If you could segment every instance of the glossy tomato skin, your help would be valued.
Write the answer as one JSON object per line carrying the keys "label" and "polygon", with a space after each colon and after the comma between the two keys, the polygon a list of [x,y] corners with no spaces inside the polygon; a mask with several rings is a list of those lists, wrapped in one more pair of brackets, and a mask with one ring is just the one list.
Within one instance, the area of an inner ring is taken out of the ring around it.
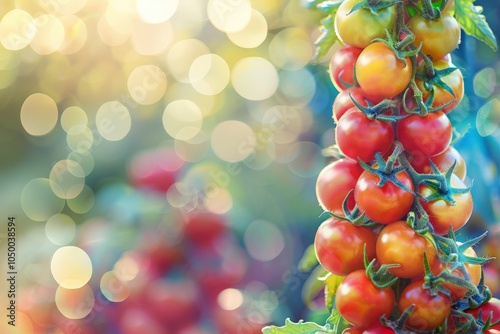
{"label": "glossy tomato skin", "polygon": [[[453,92],[453,95],[445,89],[435,85],[431,85],[434,92],[434,99],[431,105],[432,108],[437,108],[445,105],[440,111],[447,113],[454,109],[462,100],[464,95],[464,83],[463,76],[460,70],[457,69],[446,75],[441,77],[441,80],[451,88]],[[450,68],[456,68],[453,64],[445,59],[439,59],[433,62],[434,70],[444,70]],[[426,88],[422,79],[417,78],[415,82],[422,93],[423,99],[425,103],[429,98],[432,92]],[[425,71],[423,62],[421,62],[417,71],[420,72]]]}
{"label": "glossy tomato skin", "polygon": [[378,322],[383,315],[390,316],[393,310],[395,303],[395,296],[393,291],[390,287],[381,289],[376,287],[366,275],[365,270],[361,269],[353,272],[346,276],[337,289],[335,300],[336,308],[345,320],[355,327],[367,327]]}
{"label": "glossy tomato skin", "polygon": [[414,304],[415,306],[406,323],[409,327],[420,330],[432,330],[442,325],[449,315],[451,311],[451,303],[450,298],[443,293],[439,291],[436,296],[431,296],[429,290],[422,287],[424,283],[423,281],[418,281],[409,284],[402,292],[398,304],[398,308],[400,313],[404,312],[410,305]]}
{"label": "glossy tomato skin", "polygon": [[436,259],[436,250],[433,244],[430,240],[433,237],[429,234],[423,236],[418,234],[408,225],[406,221],[398,221],[385,226],[381,231],[377,239],[376,248],[376,253],[378,261],[382,264],[398,264],[401,266],[389,269],[392,274],[398,277],[405,278],[411,278],[424,274],[424,251],[431,266]]}
{"label": "glossy tomato skin", "polygon": [[465,161],[461,154],[451,145],[447,150],[440,154],[430,158],[418,160],[419,159],[410,161],[411,164],[415,171],[422,174],[431,174],[432,170],[430,162],[434,163],[439,170],[444,173],[456,162],[456,165],[453,172],[458,178],[464,181],[466,177],[467,169]]}
{"label": "glossy tomato skin", "polygon": [[381,99],[370,96],[359,87],[352,87],[339,92],[335,99],[333,103],[332,110],[332,115],[336,123],[350,108],[356,107],[352,100],[352,98],[357,102],[363,106],[367,107],[368,105],[367,101],[375,105],[381,101]]}
{"label": "glossy tomato skin", "polygon": [[[475,309],[466,310],[466,313],[472,314],[476,319],[479,317],[479,312],[481,311],[483,321],[486,321],[490,314],[492,315],[491,324],[500,320],[500,299],[493,297],[489,301]],[[492,327],[493,330],[500,330],[500,323]]]}
{"label": "glossy tomato skin", "polygon": [[330,79],[339,92],[356,85],[355,78],[355,74],[354,70],[357,59],[362,50],[362,49],[348,45],[344,45],[338,50],[334,53],[330,61],[329,66]]}
{"label": "glossy tomato skin", "polygon": [[388,152],[393,145],[394,141],[394,131],[391,124],[377,120],[371,120],[367,118],[365,114],[356,108],[350,108],[338,122],[336,130],[336,141],[341,152],[346,156],[354,160],[360,159],[365,162],[369,162],[375,159],[375,153],[379,151],[382,155]]}
{"label": "glossy tomato skin", "polygon": [[[354,195],[355,201],[360,211],[365,213],[366,217],[376,222],[383,224],[387,224],[392,223],[401,219],[408,213],[413,203],[414,196],[412,193],[402,189],[391,182],[387,182],[382,186],[377,186],[380,179],[378,176],[368,171],[364,171],[359,178],[354,189]],[[414,188],[410,177],[407,172],[403,171],[396,175],[396,178],[411,191],[413,192]]]}
{"label": "glossy tomato skin", "polygon": [[[463,194],[454,194],[455,205],[450,204],[443,200],[427,201],[421,199],[422,206],[429,216],[429,220],[434,229],[435,234],[444,235],[449,232],[450,226],[455,232],[464,226],[472,215],[473,207],[472,193],[468,192]],[[419,187],[419,192],[424,198],[429,196],[434,193],[434,190],[427,185],[421,184]],[[451,186],[454,188],[466,188],[466,186],[456,175],[452,174],[451,179]]]}
{"label": "glossy tomato skin", "polygon": [[321,265],[327,270],[335,275],[344,276],[356,270],[364,268],[364,258],[363,256],[365,244],[367,257],[371,260],[375,257],[375,247],[377,236],[373,231],[366,227],[356,226],[350,222],[331,217],[320,225],[316,233],[314,244],[316,255]]}
{"label": "glossy tomato skin", "polygon": [[435,156],[444,152],[450,145],[452,137],[452,126],[450,121],[446,115],[439,110],[438,112],[430,113],[425,116],[411,115],[398,121],[396,131],[397,137],[403,146],[412,156],[412,160],[418,163],[422,163],[426,158]]}
{"label": "glossy tomato skin", "polygon": [[375,16],[369,9],[360,9],[351,12],[352,8],[361,0],[345,0],[339,7],[335,16],[335,30],[342,42],[360,48],[364,48],[368,46],[374,38],[384,38],[386,35],[386,29],[390,30],[395,23],[396,18],[396,14],[394,6],[379,10]]}
{"label": "glossy tomato skin", "polygon": [[456,19],[451,14],[444,14],[439,19],[433,20],[425,20],[422,15],[417,14],[410,19],[407,25],[410,31],[414,32],[415,38],[414,44],[417,45],[423,44],[421,50],[427,55],[431,56],[433,60],[439,60],[456,49],[460,42],[460,26]]}
{"label": "glossy tomato skin", "polygon": [[[338,213],[342,213],[342,204],[348,193],[353,190],[356,183],[363,170],[357,161],[345,158],[347,159],[340,159],[326,166],[319,174],[316,183],[316,195],[320,205],[323,210]],[[351,195],[349,199],[348,204],[349,209],[353,209],[354,205],[354,199]]]}
{"label": "glossy tomato skin", "polygon": [[[464,263],[464,267],[466,271],[469,276],[470,282],[476,286],[479,284],[481,277],[481,265],[476,264]],[[467,289],[456,285],[454,285],[449,282],[443,282],[442,286],[450,290],[450,295],[452,300],[454,301],[462,299],[468,291]],[[431,271],[434,275],[438,275],[448,268],[449,271],[450,266],[436,259],[431,267]],[[471,246],[465,250],[463,254],[467,256],[475,258],[477,255],[473,248]],[[451,273],[452,275],[457,277],[464,278],[464,275],[461,269],[457,267],[452,270]]]}
{"label": "glossy tomato skin", "polygon": [[412,71],[412,66],[409,58],[405,58],[404,62],[397,59],[393,51],[388,46],[381,42],[374,42],[365,48],[358,57],[356,64],[356,77],[360,86],[368,95],[378,97],[382,99],[386,98],[390,99],[403,92],[410,82]]}

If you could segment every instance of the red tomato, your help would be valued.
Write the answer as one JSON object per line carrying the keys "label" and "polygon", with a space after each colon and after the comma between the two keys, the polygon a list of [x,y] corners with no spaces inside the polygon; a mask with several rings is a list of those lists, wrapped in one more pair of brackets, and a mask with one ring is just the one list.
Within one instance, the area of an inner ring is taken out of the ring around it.
{"label": "red tomato", "polygon": [[456,161],[456,165],[453,173],[459,177],[463,181],[465,180],[466,174],[467,169],[465,161],[461,155],[454,147],[451,146],[442,153],[433,157],[426,159],[420,159],[412,160],[411,163],[412,167],[419,173],[424,174],[432,174],[432,169],[430,163],[431,160],[441,172],[446,172]]}
{"label": "red tomato", "polygon": [[442,325],[449,315],[451,311],[451,303],[450,298],[441,292],[438,292],[436,296],[431,296],[429,290],[422,287],[424,283],[423,281],[418,281],[409,284],[402,292],[399,300],[398,307],[400,313],[404,312],[411,304],[415,305],[415,307],[408,318],[406,323],[409,327],[420,330],[432,330]]}
{"label": "red tomato", "polygon": [[329,71],[331,80],[334,85],[337,89],[339,91],[355,86],[355,77],[354,70],[357,59],[362,50],[362,49],[348,45],[346,44],[336,51],[332,57],[329,64]]}
{"label": "red tomato", "polygon": [[341,152],[346,156],[355,160],[360,159],[365,162],[369,162],[375,159],[375,153],[379,151],[382,155],[389,151],[394,142],[394,132],[392,124],[376,120],[371,120],[367,118],[365,114],[356,108],[351,108],[338,122],[336,130],[336,142]]}
{"label": "red tomato", "polygon": [[378,322],[382,315],[390,316],[393,310],[395,303],[395,298],[393,290],[390,287],[381,289],[376,287],[366,275],[365,269],[354,271],[345,277],[336,290],[335,300],[336,308],[345,320],[354,326],[359,327],[367,327]]}
{"label": "red tomato", "polygon": [[430,240],[433,237],[429,234],[423,236],[418,234],[408,225],[406,221],[398,221],[385,226],[381,231],[378,237],[376,245],[376,253],[378,261],[382,264],[400,264],[399,267],[388,269],[392,274],[398,277],[405,278],[411,278],[424,274],[424,251],[426,255],[430,266],[436,260],[436,250],[433,244]]}
{"label": "red tomato", "polygon": [[[460,70],[456,68],[456,70],[446,75],[441,77],[441,80],[450,87],[454,94],[452,94],[443,88],[432,84],[432,88],[434,91],[434,99],[431,105],[432,108],[437,108],[447,104],[449,105],[439,110],[443,112],[447,113],[454,109],[461,101],[464,95],[464,87],[463,76]],[[454,68],[453,64],[445,59],[441,59],[433,62],[433,65],[436,70],[443,70],[451,67]],[[422,93],[423,100],[426,102],[430,96],[430,90],[427,90],[422,79],[417,78],[415,82]],[[425,71],[424,64],[422,62],[418,68],[417,72]]]}
{"label": "red tomato", "polygon": [[372,97],[365,93],[361,88],[357,87],[353,87],[344,90],[340,92],[336,97],[333,103],[332,110],[333,117],[336,123],[350,108],[356,107],[352,100],[353,99],[357,102],[363,106],[368,107],[367,101],[368,101],[375,105],[381,101],[381,99]]}
{"label": "red tomato", "polygon": [[[382,186],[377,185],[380,180],[378,176],[368,171],[364,171],[359,178],[354,189],[354,195],[355,201],[360,211],[365,213],[368,218],[376,222],[383,224],[389,224],[401,219],[408,213],[413,203],[414,195],[407,191],[400,188],[391,182],[387,182]],[[413,191],[413,184],[408,173],[403,171],[396,175],[397,179],[410,190]]]}
{"label": "red tomato", "polygon": [[399,121],[398,121],[396,133],[398,139],[402,144],[406,151],[412,154],[412,160],[416,163],[423,163],[427,157],[432,157],[443,153],[450,145],[452,137],[452,126],[450,121],[446,115],[442,112],[438,111],[422,117],[417,115],[411,115]]}
{"label": "red tomato", "polygon": [[331,217],[320,225],[316,233],[314,244],[316,255],[321,265],[327,270],[335,275],[344,276],[355,270],[364,268],[364,247],[366,244],[366,252],[367,256],[371,261],[375,256],[375,247],[377,236],[373,231],[366,227],[356,226],[350,222]]}
{"label": "red tomato", "polygon": [[[471,193],[468,192],[463,194],[458,194],[452,195],[456,205],[449,204],[444,200],[427,201],[420,199],[422,206],[429,216],[429,220],[436,234],[444,235],[448,233],[450,226],[455,232],[466,224],[472,214],[473,208],[473,202]],[[420,194],[425,198],[437,192],[427,185],[421,184],[419,187]],[[465,184],[459,179],[456,175],[452,174],[450,183],[453,188],[466,188]]]}
{"label": "red tomato", "polygon": [[[476,264],[464,263],[464,267],[470,278],[470,282],[477,286],[479,284],[481,277],[481,265]],[[452,300],[454,301],[462,299],[468,291],[467,289],[456,285],[454,285],[448,282],[444,282],[442,286],[450,290]],[[438,275],[448,268],[448,271],[450,266],[436,259],[431,267],[431,271],[434,275]],[[464,255],[471,257],[477,257],[476,253],[471,246],[464,251]],[[457,277],[464,278],[464,274],[460,268],[455,268],[450,272]]]}
{"label": "red tomato", "polygon": [[417,14],[410,19],[407,25],[410,31],[412,31],[415,36],[414,44],[418,46],[421,42],[422,47],[421,50],[426,54],[432,57],[433,60],[438,60],[455,50],[460,42],[460,37],[461,29],[459,24],[453,16],[449,14],[442,15],[439,19],[431,20],[424,19],[422,15]]}
{"label": "red tomato", "polygon": [[[326,166],[319,174],[316,183],[316,195],[320,205],[323,210],[333,212],[342,213],[342,204],[349,191],[353,190],[356,183],[363,170],[363,169],[358,162],[350,159],[340,159]],[[355,204],[352,195],[349,199],[348,204],[349,209],[353,209]]]}
{"label": "red tomato", "polygon": [[[465,312],[471,314],[477,319],[479,316],[479,312],[481,311],[483,321],[486,321],[490,314],[492,315],[491,323],[496,322],[500,320],[500,299],[493,297],[487,302],[481,305],[475,309],[470,309]],[[500,323],[491,328],[495,330],[500,330]]]}
{"label": "red tomato", "polygon": [[360,86],[368,95],[381,98],[382,99],[386,98],[391,99],[403,92],[410,82],[412,73],[412,65],[409,58],[405,58],[404,62],[397,59],[393,51],[385,44],[381,42],[373,42],[361,52],[356,63],[356,77]]}

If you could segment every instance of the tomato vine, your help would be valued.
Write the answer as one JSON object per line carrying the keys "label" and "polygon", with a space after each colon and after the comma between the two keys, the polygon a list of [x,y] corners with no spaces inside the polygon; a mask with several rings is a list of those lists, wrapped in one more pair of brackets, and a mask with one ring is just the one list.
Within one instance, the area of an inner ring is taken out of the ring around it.
{"label": "tomato vine", "polygon": [[316,41],[315,62],[327,56],[334,43],[342,45],[329,62],[330,76],[339,93],[332,107],[332,116],[336,129],[336,144],[324,150],[338,160],[324,168],[318,177],[316,191],[320,207],[331,216],[318,227],[314,243],[307,251],[301,263],[307,270],[316,267],[309,282],[320,280],[322,284],[309,284],[309,297],[324,290],[326,308],[331,314],[324,325],[287,319],[284,326],[267,326],[262,330],[264,334],[351,333],[493,333],[497,328],[500,317],[494,306],[500,302],[492,296],[481,274],[482,266],[491,259],[477,256],[473,248],[485,235],[460,243],[454,234],[466,225],[474,209],[470,191],[472,184],[465,184],[466,164],[459,152],[454,149],[454,130],[448,116],[462,100],[464,93],[462,73],[453,63],[450,53],[459,46],[461,30],[497,50],[497,42],[479,6],[474,5],[474,0],[307,0],[307,6],[324,12],[326,16],[320,23],[321,36]]}

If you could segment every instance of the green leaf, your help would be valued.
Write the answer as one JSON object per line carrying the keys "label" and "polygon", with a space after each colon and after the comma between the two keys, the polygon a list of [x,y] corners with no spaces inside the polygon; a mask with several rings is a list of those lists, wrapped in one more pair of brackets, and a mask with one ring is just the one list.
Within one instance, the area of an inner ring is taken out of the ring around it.
{"label": "green leaf", "polygon": [[321,278],[325,277],[329,273],[319,264],[311,273],[304,283],[302,290],[302,298],[305,304],[309,306],[322,290],[324,290],[325,284]]}
{"label": "green leaf", "polygon": [[335,15],[339,7],[342,2],[329,2],[323,8],[328,8],[328,16],[321,20],[321,24],[320,28],[321,34],[315,42],[316,49],[312,61],[314,62],[318,61],[324,57],[335,43],[339,40],[335,28],[334,24],[335,20]]}
{"label": "green leaf", "polygon": [[335,294],[338,287],[342,281],[344,277],[331,274],[324,280],[325,288],[325,304],[328,311],[331,312],[333,311],[334,299]]}
{"label": "green leaf", "polygon": [[475,0],[455,0],[455,17],[461,26],[465,33],[474,37],[488,45],[496,52],[498,48],[496,39],[491,29],[486,21],[485,16],[481,14],[482,12],[482,7],[473,5]]}
{"label": "green leaf", "polygon": [[293,323],[290,319],[286,319],[285,325],[281,327],[271,326],[267,326],[262,329],[262,334],[324,334],[333,333],[329,328],[329,326],[321,326],[315,323],[311,322],[304,322],[301,320],[297,323]]}
{"label": "green leaf", "polygon": [[332,331],[336,333],[340,333],[349,326],[349,324],[340,314],[337,310],[333,310],[330,316],[327,320],[326,323],[332,327]]}
{"label": "green leaf", "polygon": [[303,255],[298,264],[298,269],[303,272],[307,272],[313,269],[318,263],[314,247],[314,244],[310,244],[305,250]]}

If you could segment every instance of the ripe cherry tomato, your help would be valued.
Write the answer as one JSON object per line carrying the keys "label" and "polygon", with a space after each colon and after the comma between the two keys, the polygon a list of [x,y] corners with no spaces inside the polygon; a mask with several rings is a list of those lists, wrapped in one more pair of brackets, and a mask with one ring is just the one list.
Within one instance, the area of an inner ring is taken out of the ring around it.
{"label": "ripe cherry tomato", "polygon": [[[462,100],[464,95],[464,87],[463,76],[460,70],[458,69],[446,75],[441,77],[441,80],[450,87],[453,92],[453,95],[445,89],[436,85],[432,85],[432,89],[434,90],[434,99],[431,105],[432,108],[437,108],[447,104],[449,105],[439,110],[445,113],[447,113],[454,109]],[[440,70],[456,67],[444,58],[433,62],[434,70]],[[422,95],[424,102],[429,99],[431,90],[427,90],[422,79],[417,78],[415,82],[422,93]],[[419,64],[418,72],[425,71],[423,62]]]}
{"label": "ripe cherry tomato", "polygon": [[386,35],[386,30],[391,30],[395,23],[396,15],[394,6],[379,10],[375,16],[369,9],[360,9],[351,12],[352,8],[362,0],[345,0],[339,7],[336,13],[335,20],[335,30],[342,42],[360,48],[365,48],[371,43],[374,38],[384,38]]}
{"label": "ripe cherry tomato", "polygon": [[336,123],[350,108],[356,107],[352,100],[352,98],[357,102],[365,107],[368,106],[367,101],[368,101],[375,105],[381,101],[381,99],[372,97],[365,93],[361,88],[357,87],[353,87],[344,90],[340,92],[336,97],[333,103],[332,110],[332,114]]}
{"label": "ripe cherry tomato", "polygon": [[430,163],[431,160],[441,172],[446,172],[453,164],[456,160],[456,165],[453,173],[459,178],[463,181],[465,180],[467,168],[464,158],[462,156],[454,147],[450,146],[449,148],[442,153],[433,157],[426,159],[416,160],[412,160],[411,163],[412,167],[419,173],[424,174],[432,174],[432,169]]}
{"label": "ripe cherry tomato", "polygon": [[424,283],[423,281],[418,281],[409,284],[402,292],[398,304],[399,312],[404,312],[411,304],[415,305],[415,307],[408,318],[406,323],[409,327],[420,330],[432,330],[442,325],[451,312],[451,303],[450,298],[441,292],[438,292],[436,296],[431,296],[429,290],[422,287]]}
{"label": "ripe cherry tomato", "polygon": [[[338,213],[342,213],[342,204],[348,193],[353,190],[356,183],[363,170],[363,169],[358,162],[350,159],[340,159],[326,166],[319,174],[316,183],[316,195],[320,205],[323,210]],[[350,196],[348,203],[348,208],[353,209],[355,204],[353,196]]]}
{"label": "ripe cherry tomato", "polygon": [[[481,305],[475,309],[470,309],[465,312],[471,314],[477,319],[479,316],[479,312],[481,311],[483,321],[486,321],[490,314],[492,315],[491,324],[500,320],[500,299],[493,297],[487,302]],[[500,323],[491,328],[495,330],[500,330]]]}
{"label": "ripe cherry tomato", "polygon": [[418,115],[411,115],[399,121],[398,122],[396,131],[398,140],[402,143],[403,147],[412,155],[412,160],[417,163],[423,163],[427,157],[432,157],[442,153],[449,147],[452,137],[452,126],[450,121],[446,115],[439,110],[438,112],[430,113],[422,117]]}
{"label": "ripe cherry tomato", "polygon": [[[473,202],[471,193],[468,192],[463,194],[454,194],[455,205],[449,204],[444,200],[426,201],[421,199],[422,206],[429,216],[429,220],[436,234],[444,235],[448,233],[450,226],[455,232],[466,224],[472,214],[473,208]],[[424,198],[430,196],[437,191],[424,184],[419,185],[419,192]],[[450,183],[453,188],[466,188],[465,184],[459,179],[456,175],[452,174]]]}
{"label": "ripe cherry tomato", "polygon": [[320,225],[316,233],[314,244],[316,255],[321,265],[327,270],[335,275],[344,276],[356,270],[364,268],[364,248],[366,244],[366,252],[367,256],[370,260],[375,258],[375,247],[377,236],[373,231],[366,227],[356,226],[350,222],[331,217]]}
{"label": "ripe cherry tomato", "polygon": [[409,58],[405,58],[404,62],[397,59],[393,51],[385,44],[381,42],[374,42],[365,48],[358,57],[356,64],[356,77],[360,86],[368,95],[383,98],[391,99],[403,92],[410,82],[412,73],[412,66]]}
{"label": "ripe cherry tomato", "polygon": [[362,49],[348,45],[344,45],[338,50],[334,53],[330,61],[329,66],[330,79],[339,92],[350,87],[355,86],[355,74],[354,70],[357,59],[362,50]]}
{"label": "ripe cherry tomato", "polygon": [[422,15],[417,14],[410,19],[407,25],[409,30],[413,32],[415,36],[415,40],[413,43],[418,46],[422,42],[422,46],[421,50],[426,54],[432,57],[433,60],[438,60],[442,58],[447,54],[455,50],[460,42],[460,26],[456,19],[451,14],[444,14],[439,19],[433,20],[427,20],[422,17]]}
{"label": "ripe cherry tomato", "polygon": [[379,151],[382,155],[389,151],[394,142],[394,131],[391,123],[368,119],[366,115],[357,108],[351,108],[338,122],[336,130],[336,141],[341,152],[346,156],[355,160],[360,159],[365,162],[369,162],[375,159],[375,153]]}
{"label": "ripe cherry tomato", "polygon": [[346,276],[337,288],[335,298],[336,308],[345,320],[354,326],[359,327],[367,327],[378,322],[382,315],[390,316],[393,310],[395,303],[395,296],[391,287],[381,289],[376,287],[371,280],[367,277],[364,269],[353,272]]}
{"label": "ripe cherry tomato", "polygon": [[[481,265],[476,264],[464,263],[464,267],[466,271],[469,276],[470,282],[477,286],[479,284],[481,277]],[[454,285],[448,282],[444,282],[442,286],[450,290],[452,300],[454,301],[462,299],[468,291],[467,289],[456,285]],[[438,275],[448,268],[449,271],[450,266],[438,260],[436,260],[431,267],[431,271],[434,275]],[[464,278],[464,275],[461,269],[457,267],[452,270],[451,274],[457,277]],[[464,251],[464,255],[471,257],[477,257],[476,253],[471,246]]]}
{"label": "ripe cherry tomato", "polygon": [[[355,201],[360,211],[365,213],[366,217],[376,222],[383,224],[387,224],[392,223],[401,219],[406,215],[412,206],[414,197],[413,193],[407,191],[400,188],[391,182],[387,182],[382,186],[377,186],[380,179],[377,175],[367,171],[364,171],[359,178],[354,189],[354,195]],[[410,190],[414,190],[413,184],[408,173],[403,171],[396,175],[397,179]]]}
{"label": "ripe cherry tomato", "polygon": [[436,250],[432,242],[432,237],[429,233],[424,236],[418,234],[408,225],[406,221],[398,221],[385,226],[381,231],[378,237],[376,245],[376,253],[378,261],[382,264],[398,264],[401,266],[389,269],[392,274],[398,277],[405,278],[411,278],[424,274],[424,251],[426,255],[430,266],[436,260]]}

